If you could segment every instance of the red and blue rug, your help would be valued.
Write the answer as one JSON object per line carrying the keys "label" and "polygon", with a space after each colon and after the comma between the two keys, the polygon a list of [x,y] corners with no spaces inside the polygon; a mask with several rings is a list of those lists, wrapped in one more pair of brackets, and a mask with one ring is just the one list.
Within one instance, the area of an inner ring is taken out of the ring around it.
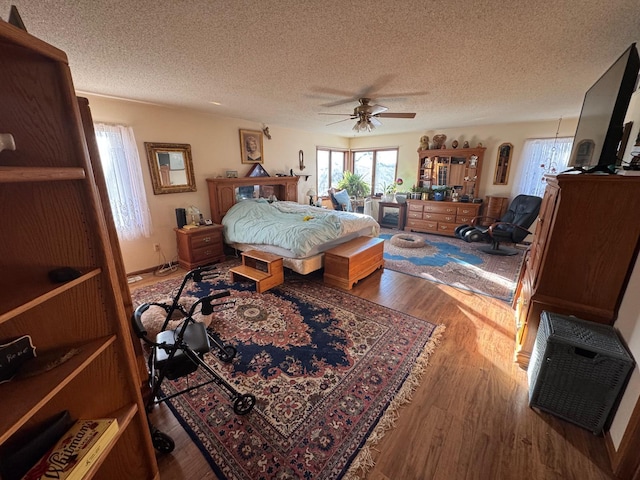
{"label": "red and blue rug", "polygon": [[393,245],[390,240],[395,234],[408,233],[390,229],[381,229],[380,238],[385,239],[384,250],[385,268],[476,293],[508,302],[512,300],[523,261],[523,251],[513,256],[504,256],[487,254],[479,250],[479,246],[487,246],[482,243],[468,243],[460,239],[445,236],[411,232],[410,234],[424,240],[424,245],[418,248],[404,248]]}
{"label": "red and blue rug", "polygon": [[[227,271],[235,262],[219,266],[220,278],[188,286],[188,297],[200,297],[214,290],[229,290],[236,306],[212,315],[208,326],[239,352],[232,363],[225,364],[209,353],[207,360],[238,392],[255,394],[258,403],[248,415],[235,416],[227,391],[213,384],[174,398],[168,402],[175,415],[198,446],[218,478],[231,480],[360,478],[373,464],[370,450],[392,426],[399,407],[409,401],[444,328],[323,285],[316,274],[305,277],[288,272],[284,285],[258,295],[252,283],[229,283]],[[135,291],[133,295],[136,304],[167,299],[178,289],[180,278]],[[174,384],[167,381],[162,385],[167,395],[186,385],[183,377]]]}

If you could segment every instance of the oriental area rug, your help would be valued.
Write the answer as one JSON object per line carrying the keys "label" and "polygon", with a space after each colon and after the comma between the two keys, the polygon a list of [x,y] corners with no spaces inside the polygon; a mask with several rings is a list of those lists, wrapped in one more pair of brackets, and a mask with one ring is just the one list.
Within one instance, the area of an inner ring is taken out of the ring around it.
{"label": "oriental area rug", "polygon": [[[399,407],[410,399],[445,328],[323,285],[319,276],[303,276],[287,271],[284,284],[258,295],[253,283],[229,282],[228,268],[239,263],[235,261],[218,265],[219,277],[198,283],[190,282],[185,289],[185,298],[191,301],[215,291],[229,291],[234,304],[201,320],[226,343],[237,348],[237,355],[231,363],[222,363],[212,352],[204,357],[216,371],[239,392],[256,395],[256,405],[247,415],[236,415],[227,390],[211,384],[169,400],[167,404],[202,452],[217,476],[228,480],[361,478],[373,465],[371,449],[393,425]],[[170,301],[183,279],[174,279],[133,291],[134,304],[155,301]],[[168,395],[187,385],[185,377],[163,383],[163,393]],[[143,317],[144,324],[154,323],[152,306]],[[205,373],[199,370],[188,381],[194,384]]]}
{"label": "oriental area rug", "polygon": [[[479,251],[479,247],[487,245],[483,243],[469,243],[457,238],[411,232],[403,232],[396,230],[382,228],[379,236],[385,240],[384,247],[385,268],[465,290],[499,299],[508,302],[512,300],[523,259],[523,251],[513,256],[492,255]],[[390,239],[398,233],[409,233],[424,240],[424,246],[416,248],[399,247],[391,244]]]}

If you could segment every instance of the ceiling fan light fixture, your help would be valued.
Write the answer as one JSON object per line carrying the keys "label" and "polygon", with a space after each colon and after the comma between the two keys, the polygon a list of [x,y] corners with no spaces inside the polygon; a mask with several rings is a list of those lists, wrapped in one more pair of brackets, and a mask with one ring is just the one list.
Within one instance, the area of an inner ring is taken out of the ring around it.
{"label": "ceiling fan light fixture", "polygon": [[370,132],[375,129],[375,125],[372,123],[370,118],[360,118],[356,123],[353,128],[354,131],[359,132]]}

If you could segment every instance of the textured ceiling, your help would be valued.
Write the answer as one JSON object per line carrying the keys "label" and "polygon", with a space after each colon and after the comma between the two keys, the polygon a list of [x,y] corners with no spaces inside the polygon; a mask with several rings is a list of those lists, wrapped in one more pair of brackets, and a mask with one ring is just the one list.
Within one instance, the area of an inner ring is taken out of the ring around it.
{"label": "textured ceiling", "polygon": [[29,32],[68,53],[76,90],[209,112],[275,126],[353,137],[352,119],[326,126],[344,117],[318,115],[322,113],[352,113],[359,96],[369,96],[393,112],[417,112],[415,120],[383,118],[381,127],[365,135],[423,131],[451,127],[578,117],[585,91],[631,43],[640,40],[640,4],[638,0],[530,0],[452,0],[445,2],[409,0],[386,1],[234,0],[150,1],[146,0],[0,1],[0,17],[7,20],[11,3],[16,5]]}

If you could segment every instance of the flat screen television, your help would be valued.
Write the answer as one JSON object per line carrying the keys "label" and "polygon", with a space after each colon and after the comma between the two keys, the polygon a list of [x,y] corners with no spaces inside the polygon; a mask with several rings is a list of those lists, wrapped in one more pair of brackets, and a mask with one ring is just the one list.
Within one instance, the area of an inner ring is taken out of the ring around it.
{"label": "flat screen television", "polygon": [[586,92],[574,139],[569,165],[574,169],[589,173],[603,172],[614,174],[618,151],[623,134],[625,115],[635,87],[640,67],[640,59],[634,42]]}

